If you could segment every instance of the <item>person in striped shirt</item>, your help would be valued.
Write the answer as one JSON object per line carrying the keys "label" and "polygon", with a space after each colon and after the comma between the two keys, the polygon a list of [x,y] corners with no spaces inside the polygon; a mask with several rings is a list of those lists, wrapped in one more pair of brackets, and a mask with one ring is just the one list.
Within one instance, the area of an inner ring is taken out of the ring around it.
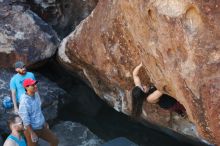
{"label": "person in striped shirt", "polygon": [[49,128],[49,126],[45,120],[44,116],[41,109],[41,100],[38,92],[37,91],[37,81],[30,78],[24,80],[23,85],[25,89],[26,93],[22,95],[21,100],[19,107],[19,115],[23,121],[24,126],[25,130],[24,132],[27,142],[28,146],[37,146],[38,139],[41,138],[45,140],[50,143],[50,146],[57,146],[59,142],[57,137],[52,132]]}

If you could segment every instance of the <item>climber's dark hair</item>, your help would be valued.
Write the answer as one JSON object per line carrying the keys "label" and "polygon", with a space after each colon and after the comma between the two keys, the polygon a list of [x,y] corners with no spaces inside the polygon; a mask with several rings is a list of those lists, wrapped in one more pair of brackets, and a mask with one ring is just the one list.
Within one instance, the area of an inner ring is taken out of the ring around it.
{"label": "climber's dark hair", "polygon": [[139,87],[137,86],[133,88],[132,91],[132,96],[131,94],[132,98],[132,116],[137,117],[142,113],[142,106],[144,101],[147,96],[147,94]]}

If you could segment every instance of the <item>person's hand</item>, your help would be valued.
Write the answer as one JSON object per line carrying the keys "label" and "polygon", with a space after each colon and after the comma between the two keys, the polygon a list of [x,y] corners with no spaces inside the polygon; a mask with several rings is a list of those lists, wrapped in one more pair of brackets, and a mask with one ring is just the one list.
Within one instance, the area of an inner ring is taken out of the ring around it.
{"label": "person's hand", "polygon": [[137,66],[142,67],[143,65],[143,63],[142,62]]}
{"label": "person's hand", "polygon": [[44,124],[45,129],[46,128],[49,129],[49,125],[46,121]]}
{"label": "person's hand", "polygon": [[35,143],[38,141],[38,137],[34,131],[32,132],[31,133],[31,138],[32,142],[36,142]]}
{"label": "person's hand", "polygon": [[14,114],[18,115],[18,108],[14,108]]}

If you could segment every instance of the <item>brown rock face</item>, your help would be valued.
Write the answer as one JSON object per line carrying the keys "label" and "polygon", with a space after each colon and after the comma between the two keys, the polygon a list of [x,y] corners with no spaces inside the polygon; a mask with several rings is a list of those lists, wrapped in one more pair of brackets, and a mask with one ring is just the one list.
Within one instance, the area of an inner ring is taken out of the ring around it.
{"label": "brown rock face", "polygon": [[[130,0],[107,0],[109,1],[101,0],[91,15],[84,20],[71,35],[64,39],[59,49],[59,58],[64,64],[78,72],[87,79],[98,95],[109,103],[118,110],[128,113],[131,109],[130,91],[133,86],[132,75],[132,71],[136,65],[142,61],[144,65],[144,69],[140,75],[141,79],[147,84],[149,80],[155,84],[159,89],[170,94],[185,106],[190,120],[195,123],[200,134],[209,141],[220,144],[220,59],[220,8],[220,1],[198,0],[184,0],[180,1],[174,0],[138,0],[134,1]],[[151,110],[145,110],[150,107],[145,104],[143,115],[149,119],[161,120],[154,117],[154,114],[160,113],[151,111],[151,115],[147,113]]]}

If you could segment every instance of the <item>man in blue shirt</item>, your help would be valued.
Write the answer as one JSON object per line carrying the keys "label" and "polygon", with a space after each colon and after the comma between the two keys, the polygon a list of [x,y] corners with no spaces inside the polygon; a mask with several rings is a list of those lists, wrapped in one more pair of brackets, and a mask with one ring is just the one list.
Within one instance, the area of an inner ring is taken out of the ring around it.
{"label": "man in blue shirt", "polygon": [[21,61],[19,61],[15,63],[15,71],[18,73],[16,74],[11,78],[10,83],[10,88],[12,95],[12,99],[14,106],[14,110],[16,114],[18,111],[18,105],[20,102],[20,98],[23,93],[25,93],[25,90],[22,84],[23,84],[23,82],[26,78],[30,78],[35,79],[34,74],[30,72],[27,72],[25,66],[25,64]]}
{"label": "man in blue shirt", "polygon": [[19,115],[23,121],[23,122],[25,129],[24,133],[27,141],[27,145],[30,146],[37,146],[38,137],[39,137],[49,142],[50,144],[50,146],[57,146],[59,141],[58,140],[58,139],[52,132],[49,128],[48,124],[45,121],[45,119],[41,109],[41,102],[40,97],[37,91],[37,85],[36,87],[37,81],[34,80],[30,78],[24,80],[23,85],[26,91],[27,92],[22,95],[19,107]]}

